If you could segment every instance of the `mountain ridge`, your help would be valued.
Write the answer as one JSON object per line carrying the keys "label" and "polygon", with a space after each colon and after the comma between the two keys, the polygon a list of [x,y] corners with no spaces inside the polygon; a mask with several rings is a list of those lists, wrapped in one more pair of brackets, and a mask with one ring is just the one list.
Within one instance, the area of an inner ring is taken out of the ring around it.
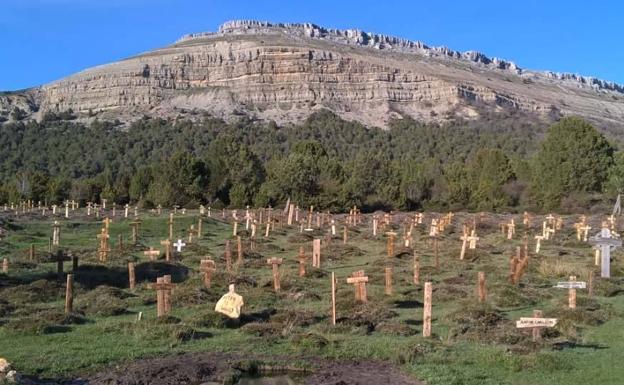
{"label": "mountain ridge", "polygon": [[358,121],[368,126],[386,127],[391,119],[406,116],[425,122],[449,121],[456,117],[477,118],[481,115],[475,104],[498,112],[510,108],[545,116],[554,111],[583,116],[595,122],[613,125],[624,120],[624,87],[616,83],[579,75],[525,70],[509,60],[492,58],[475,51],[461,52],[396,37],[353,30],[328,29],[309,23],[272,23],[247,20],[225,22],[216,32],[185,35],[172,45],[114,62],[90,68],[56,81],[21,92],[0,94],[0,117],[13,120],[11,112],[18,108],[27,116],[39,119],[49,112],[73,111],[82,119],[98,118],[131,121],[146,115],[165,117],[187,116],[201,110],[223,119],[242,114],[279,123],[299,122],[318,109],[329,109],[346,119]]}

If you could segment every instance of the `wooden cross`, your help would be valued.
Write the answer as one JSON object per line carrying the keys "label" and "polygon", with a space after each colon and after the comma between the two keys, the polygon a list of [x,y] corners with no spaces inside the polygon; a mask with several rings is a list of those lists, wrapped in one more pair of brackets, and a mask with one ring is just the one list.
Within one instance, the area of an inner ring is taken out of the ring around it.
{"label": "wooden cross", "polygon": [[348,277],[346,281],[349,284],[353,284],[355,289],[355,299],[362,302],[367,302],[367,297],[366,284],[368,281],[368,277],[364,275],[364,271],[357,271],[352,274],[352,277]]}
{"label": "wooden cross", "polygon": [[108,244],[108,241],[110,237],[106,230],[106,228],[102,228],[101,230],[101,234],[97,235],[97,237],[100,241],[100,246],[98,250],[99,260],[99,261],[103,262],[107,261],[107,258],[110,251]]}
{"label": "wooden cross", "polygon": [[513,218],[512,218],[510,222],[507,226],[507,239],[511,240],[513,237],[515,233],[515,222]]}
{"label": "wooden cross", "polygon": [[541,242],[544,238],[544,236],[542,235],[537,235],[534,237],[536,241],[536,245],[535,252],[537,254],[539,254],[541,247]]}
{"label": "wooden cross", "polygon": [[52,245],[57,246],[59,245],[60,241],[60,230],[61,226],[58,221],[55,221],[53,225],[53,232]]}
{"label": "wooden cross", "polygon": [[533,318],[521,318],[516,324],[516,328],[527,328],[532,329],[532,336],[533,342],[538,342],[542,337],[542,330],[546,327],[554,327],[557,323],[557,319],[542,318],[544,313],[540,310],[533,310]]}
{"label": "wooden cross", "polygon": [[114,222],[113,221],[113,220],[107,217],[102,220],[103,223],[107,233],[109,232],[110,223]]}
{"label": "wooden cross", "polygon": [[460,254],[460,260],[462,260],[464,259],[470,236],[466,233],[468,232],[464,232],[464,234],[459,238],[462,240],[462,244]]}
{"label": "wooden cross", "polygon": [[162,277],[158,277],[156,284],[152,284],[151,287],[152,289],[157,291],[157,316],[162,317],[168,314],[171,310],[171,291],[175,288],[175,284],[171,283],[171,275],[167,275]]}
{"label": "wooden cross", "polygon": [[163,240],[159,243],[165,248],[165,259],[167,262],[171,261],[172,249],[172,243],[170,239],[165,239],[167,240]]}
{"label": "wooden cross", "polygon": [[207,289],[211,287],[211,282],[213,273],[216,272],[216,265],[214,261],[215,260],[210,259],[200,260],[200,270],[203,274],[203,281],[204,285]]}
{"label": "wooden cross", "polygon": [[304,277],[306,273],[305,266],[307,258],[305,254],[304,248],[302,245],[299,250],[298,260],[299,262],[299,277]]}
{"label": "wooden cross", "polygon": [[154,261],[156,258],[160,256],[160,250],[157,250],[152,247],[150,247],[149,250],[145,251],[144,252],[143,254],[147,257],[149,257],[150,261]]}
{"label": "wooden cross", "polygon": [[141,221],[137,220],[132,222],[131,221],[130,225],[132,229],[132,241],[134,245],[136,245],[139,234],[139,230],[141,223]]}
{"label": "wooden cross", "polygon": [[279,292],[281,287],[280,284],[279,265],[281,265],[284,259],[280,258],[271,258],[267,260],[267,264],[272,266],[272,272],[273,276],[274,288],[275,292]]}

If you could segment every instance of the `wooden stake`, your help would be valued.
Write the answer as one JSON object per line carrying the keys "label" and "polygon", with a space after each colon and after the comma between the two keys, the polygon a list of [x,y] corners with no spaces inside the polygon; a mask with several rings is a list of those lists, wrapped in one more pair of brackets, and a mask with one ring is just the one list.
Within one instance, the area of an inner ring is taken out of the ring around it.
{"label": "wooden stake", "polygon": [[392,272],[392,268],[390,267],[386,267],[385,270],[385,294],[388,295],[392,295],[393,291]]}
{"label": "wooden stake", "polygon": [[[171,294],[172,290],[171,289],[167,289],[165,290],[164,291],[164,306],[165,314],[169,314],[171,311],[172,306],[171,299]],[[163,283],[171,285],[172,281],[172,279],[171,275],[166,275],[164,276],[163,277]]]}
{"label": "wooden stake", "polygon": [[331,274],[331,280],[332,300],[332,325],[336,326],[336,283],[335,274],[333,271]]}
{"label": "wooden stake", "polygon": [[[538,327],[536,327],[532,329],[532,338],[533,342],[537,342],[541,340],[542,336],[542,328]],[[540,310],[534,310],[533,313],[533,318],[542,318],[544,313]]]}
{"label": "wooden stake", "polygon": [[65,314],[69,314],[69,313],[73,312],[73,274],[68,274],[67,277],[66,289],[65,308]]}
{"label": "wooden stake", "polygon": [[[569,308],[571,309],[575,309],[576,307],[576,301],[577,297],[576,293],[576,289],[572,288],[568,290],[568,296]],[[576,276],[570,276],[570,282],[576,282]]]}
{"label": "wooden stake", "polygon": [[478,296],[479,302],[483,303],[484,302],[486,301],[487,292],[486,291],[486,283],[485,272],[478,272]]}
{"label": "wooden stake", "polygon": [[226,240],[225,249],[226,268],[228,273],[231,271],[231,251],[230,240]]}
{"label": "wooden stake", "polygon": [[423,321],[423,337],[431,337],[431,329],[432,307],[432,282],[426,282],[424,286],[424,298]]}
{"label": "wooden stake", "polygon": [[9,262],[7,258],[5,258],[3,259],[2,270],[4,274],[8,274],[9,268]]}
{"label": "wooden stake", "polygon": [[593,270],[591,271],[589,271],[588,282],[588,298],[592,298],[593,296],[593,286],[594,274]]}
{"label": "wooden stake", "polygon": [[243,257],[242,240],[240,236],[237,236],[237,264],[239,267],[242,263],[243,259]]}
{"label": "wooden stake", "polygon": [[283,260],[282,258],[272,258],[267,260],[267,264],[271,265],[272,267],[272,271],[274,284],[274,288],[275,292],[279,292],[281,288],[280,280],[279,267],[282,264]]}
{"label": "wooden stake", "polygon": [[29,260],[32,261],[35,259],[35,245],[33,244],[30,245],[29,254]]}
{"label": "wooden stake", "polygon": [[136,285],[135,266],[133,262],[129,262],[128,264],[129,282],[129,286],[130,290],[134,290]]}
{"label": "wooden stake", "polygon": [[157,317],[161,317],[165,315],[164,292],[165,291],[159,288],[164,284],[164,277],[158,277],[157,280],[157,288],[156,286],[157,294]]}
{"label": "wooden stake", "polygon": [[419,285],[420,283],[420,264],[418,259],[415,255],[414,260],[414,264],[413,281],[415,285]]}

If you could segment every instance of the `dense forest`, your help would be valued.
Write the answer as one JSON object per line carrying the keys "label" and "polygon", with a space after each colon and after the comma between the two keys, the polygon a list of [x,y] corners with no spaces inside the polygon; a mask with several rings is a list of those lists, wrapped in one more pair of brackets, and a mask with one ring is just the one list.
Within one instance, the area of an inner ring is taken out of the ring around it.
{"label": "dense forest", "polygon": [[70,199],[97,202],[102,198],[121,204],[132,202],[145,207],[179,205],[189,207],[205,204],[213,207],[276,206],[290,198],[304,206],[313,205],[320,209],[342,211],[354,205],[370,210],[466,209],[471,210],[584,210],[604,200],[611,199],[624,187],[624,155],[589,123],[573,117],[547,122],[515,113],[485,117],[471,121],[458,120],[444,125],[426,125],[407,119],[393,121],[389,130],[369,129],[357,123],[344,121],[328,111],[314,113],[302,124],[280,127],[272,122],[259,122],[243,117],[231,124],[207,116],[173,120],[142,118],[129,126],[96,120],[89,124],[76,122],[71,113],[60,116],[48,113],[42,121],[12,121],[0,125],[0,202],[16,202],[26,199],[50,204]]}

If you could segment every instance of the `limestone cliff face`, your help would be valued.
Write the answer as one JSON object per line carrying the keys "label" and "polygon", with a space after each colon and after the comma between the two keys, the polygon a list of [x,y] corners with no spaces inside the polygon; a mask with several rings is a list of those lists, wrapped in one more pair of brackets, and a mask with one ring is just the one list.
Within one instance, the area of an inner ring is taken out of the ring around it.
{"label": "limestone cliff face", "polygon": [[[583,77],[524,71],[511,62],[487,57],[477,52],[460,53],[443,48],[431,48],[422,43],[382,35],[366,34],[356,30],[342,31],[325,29],[311,24],[279,24],[240,21],[223,24],[219,32],[185,36],[174,45],[111,64],[92,68],[28,92],[31,103],[27,111],[41,113],[71,110],[84,115],[101,114],[103,118],[135,119],[143,115],[176,116],[183,111],[204,110],[224,118],[243,113],[280,122],[294,122],[306,117],[316,109],[327,108],[348,119],[356,119],[368,125],[384,127],[392,116],[408,115],[426,121],[447,119],[457,115],[475,117],[479,112],[475,105],[492,109],[513,108],[545,115],[553,109],[586,116],[593,119],[616,121],[624,117],[624,95],[620,86],[606,82],[591,81]],[[10,108],[9,104],[26,94],[0,96],[0,110]]]}

